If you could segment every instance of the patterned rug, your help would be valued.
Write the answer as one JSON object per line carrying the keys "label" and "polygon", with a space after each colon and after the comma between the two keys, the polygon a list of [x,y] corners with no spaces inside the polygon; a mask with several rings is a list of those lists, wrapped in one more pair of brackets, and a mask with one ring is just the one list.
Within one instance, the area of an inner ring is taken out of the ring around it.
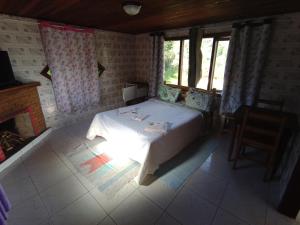
{"label": "patterned rug", "polygon": [[[124,186],[134,180],[137,175],[140,168],[140,164],[132,160],[120,155],[118,151],[109,146],[107,142],[103,141],[97,145],[92,146],[87,143],[82,144],[66,155],[78,172],[88,179],[98,190],[109,198],[113,198]],[[209,141],[206,137],[194,143],[175,157],[163,165],[155,174],[155,179],[158,179],[171,189],[176,190],[183,185],[190,175],[202,165],[202,164],[215,149],[217,143]]]}
{"label": "patterned rug", "polygon": [[108,196],[112,197],[124,186],[131,181],[137,176],[140,166],[140,164],[130,159],[121,157],[115,157],[105,143],[101,143],[102,145],[93,147],[97,149],[90,148],[86,143],[79,145],[73,152],[66,154],[70,161],[79,173],[80,173],[89,180],[92,184],[98,188],[98,190]]}

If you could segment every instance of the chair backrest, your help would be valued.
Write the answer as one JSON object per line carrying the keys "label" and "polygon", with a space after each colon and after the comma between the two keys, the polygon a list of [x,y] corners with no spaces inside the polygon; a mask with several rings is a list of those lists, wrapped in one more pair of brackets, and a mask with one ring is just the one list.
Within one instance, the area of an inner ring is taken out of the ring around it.
{"label": "chair backrest", "polygon": [[262,106],[262,108],[275,109],[281,111],[282,111],[284,105],[284,101],[282,100],[273,100],[261,99],[257,99],[255,103],[255,106],[258,107]]}
{"label": "chair backrest", "polygon": [[243,115],[242,125],[241,127],[240,138],[248,137],[252,138],[255,143],[261,142],[265,142],[267,140],[272,140],[268,144],[276,149],[279,145],[280,139],[282,134],[284,130],[285,124],[287,119],[285,115],[281,113],[268,110],[264,110],[260,108],[251,108],[246,108]]}

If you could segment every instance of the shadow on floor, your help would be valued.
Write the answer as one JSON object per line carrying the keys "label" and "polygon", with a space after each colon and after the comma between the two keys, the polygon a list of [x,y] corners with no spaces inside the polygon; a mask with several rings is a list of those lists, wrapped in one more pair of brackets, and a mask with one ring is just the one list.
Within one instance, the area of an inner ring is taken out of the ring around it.
{"label": "shadow on floor", "polygon": [[218,141],[214,138],[212,134],[210,135],[199,138],[183,150],[177,155],[166,162],[157,170],[153,176],[148,176],[142,185],[148,185],[159,179],[161,180],[173,189],[177,189],[182,186],[191,174],[201,166],[211,153],[213,153],[218,145]]}

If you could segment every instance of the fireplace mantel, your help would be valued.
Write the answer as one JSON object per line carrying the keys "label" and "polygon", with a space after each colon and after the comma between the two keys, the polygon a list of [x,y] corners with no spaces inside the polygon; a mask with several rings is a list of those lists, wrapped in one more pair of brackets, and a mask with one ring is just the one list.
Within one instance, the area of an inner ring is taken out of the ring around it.
{"label": "fireplace mantel", "polygon": [[8,92],[13,92],[18,91],[24,89],[40,86],[41,85],[40,82],[29,82],[31,83],[27,83],[19,85],[16,86],[3,89],[0,90],[0,94],[4,94]]}

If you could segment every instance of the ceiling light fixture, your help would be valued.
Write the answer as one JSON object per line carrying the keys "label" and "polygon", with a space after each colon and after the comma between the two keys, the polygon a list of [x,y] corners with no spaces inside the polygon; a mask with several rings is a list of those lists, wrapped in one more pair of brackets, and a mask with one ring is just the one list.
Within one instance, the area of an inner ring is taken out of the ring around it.
{"label": "ceiling light fixture", "polygon": [[140,12],[142,5],[140,1],[126,0],[124,2],[123,0],[122,6],[123,10],[129,15],[132,16],[136,15]]}

